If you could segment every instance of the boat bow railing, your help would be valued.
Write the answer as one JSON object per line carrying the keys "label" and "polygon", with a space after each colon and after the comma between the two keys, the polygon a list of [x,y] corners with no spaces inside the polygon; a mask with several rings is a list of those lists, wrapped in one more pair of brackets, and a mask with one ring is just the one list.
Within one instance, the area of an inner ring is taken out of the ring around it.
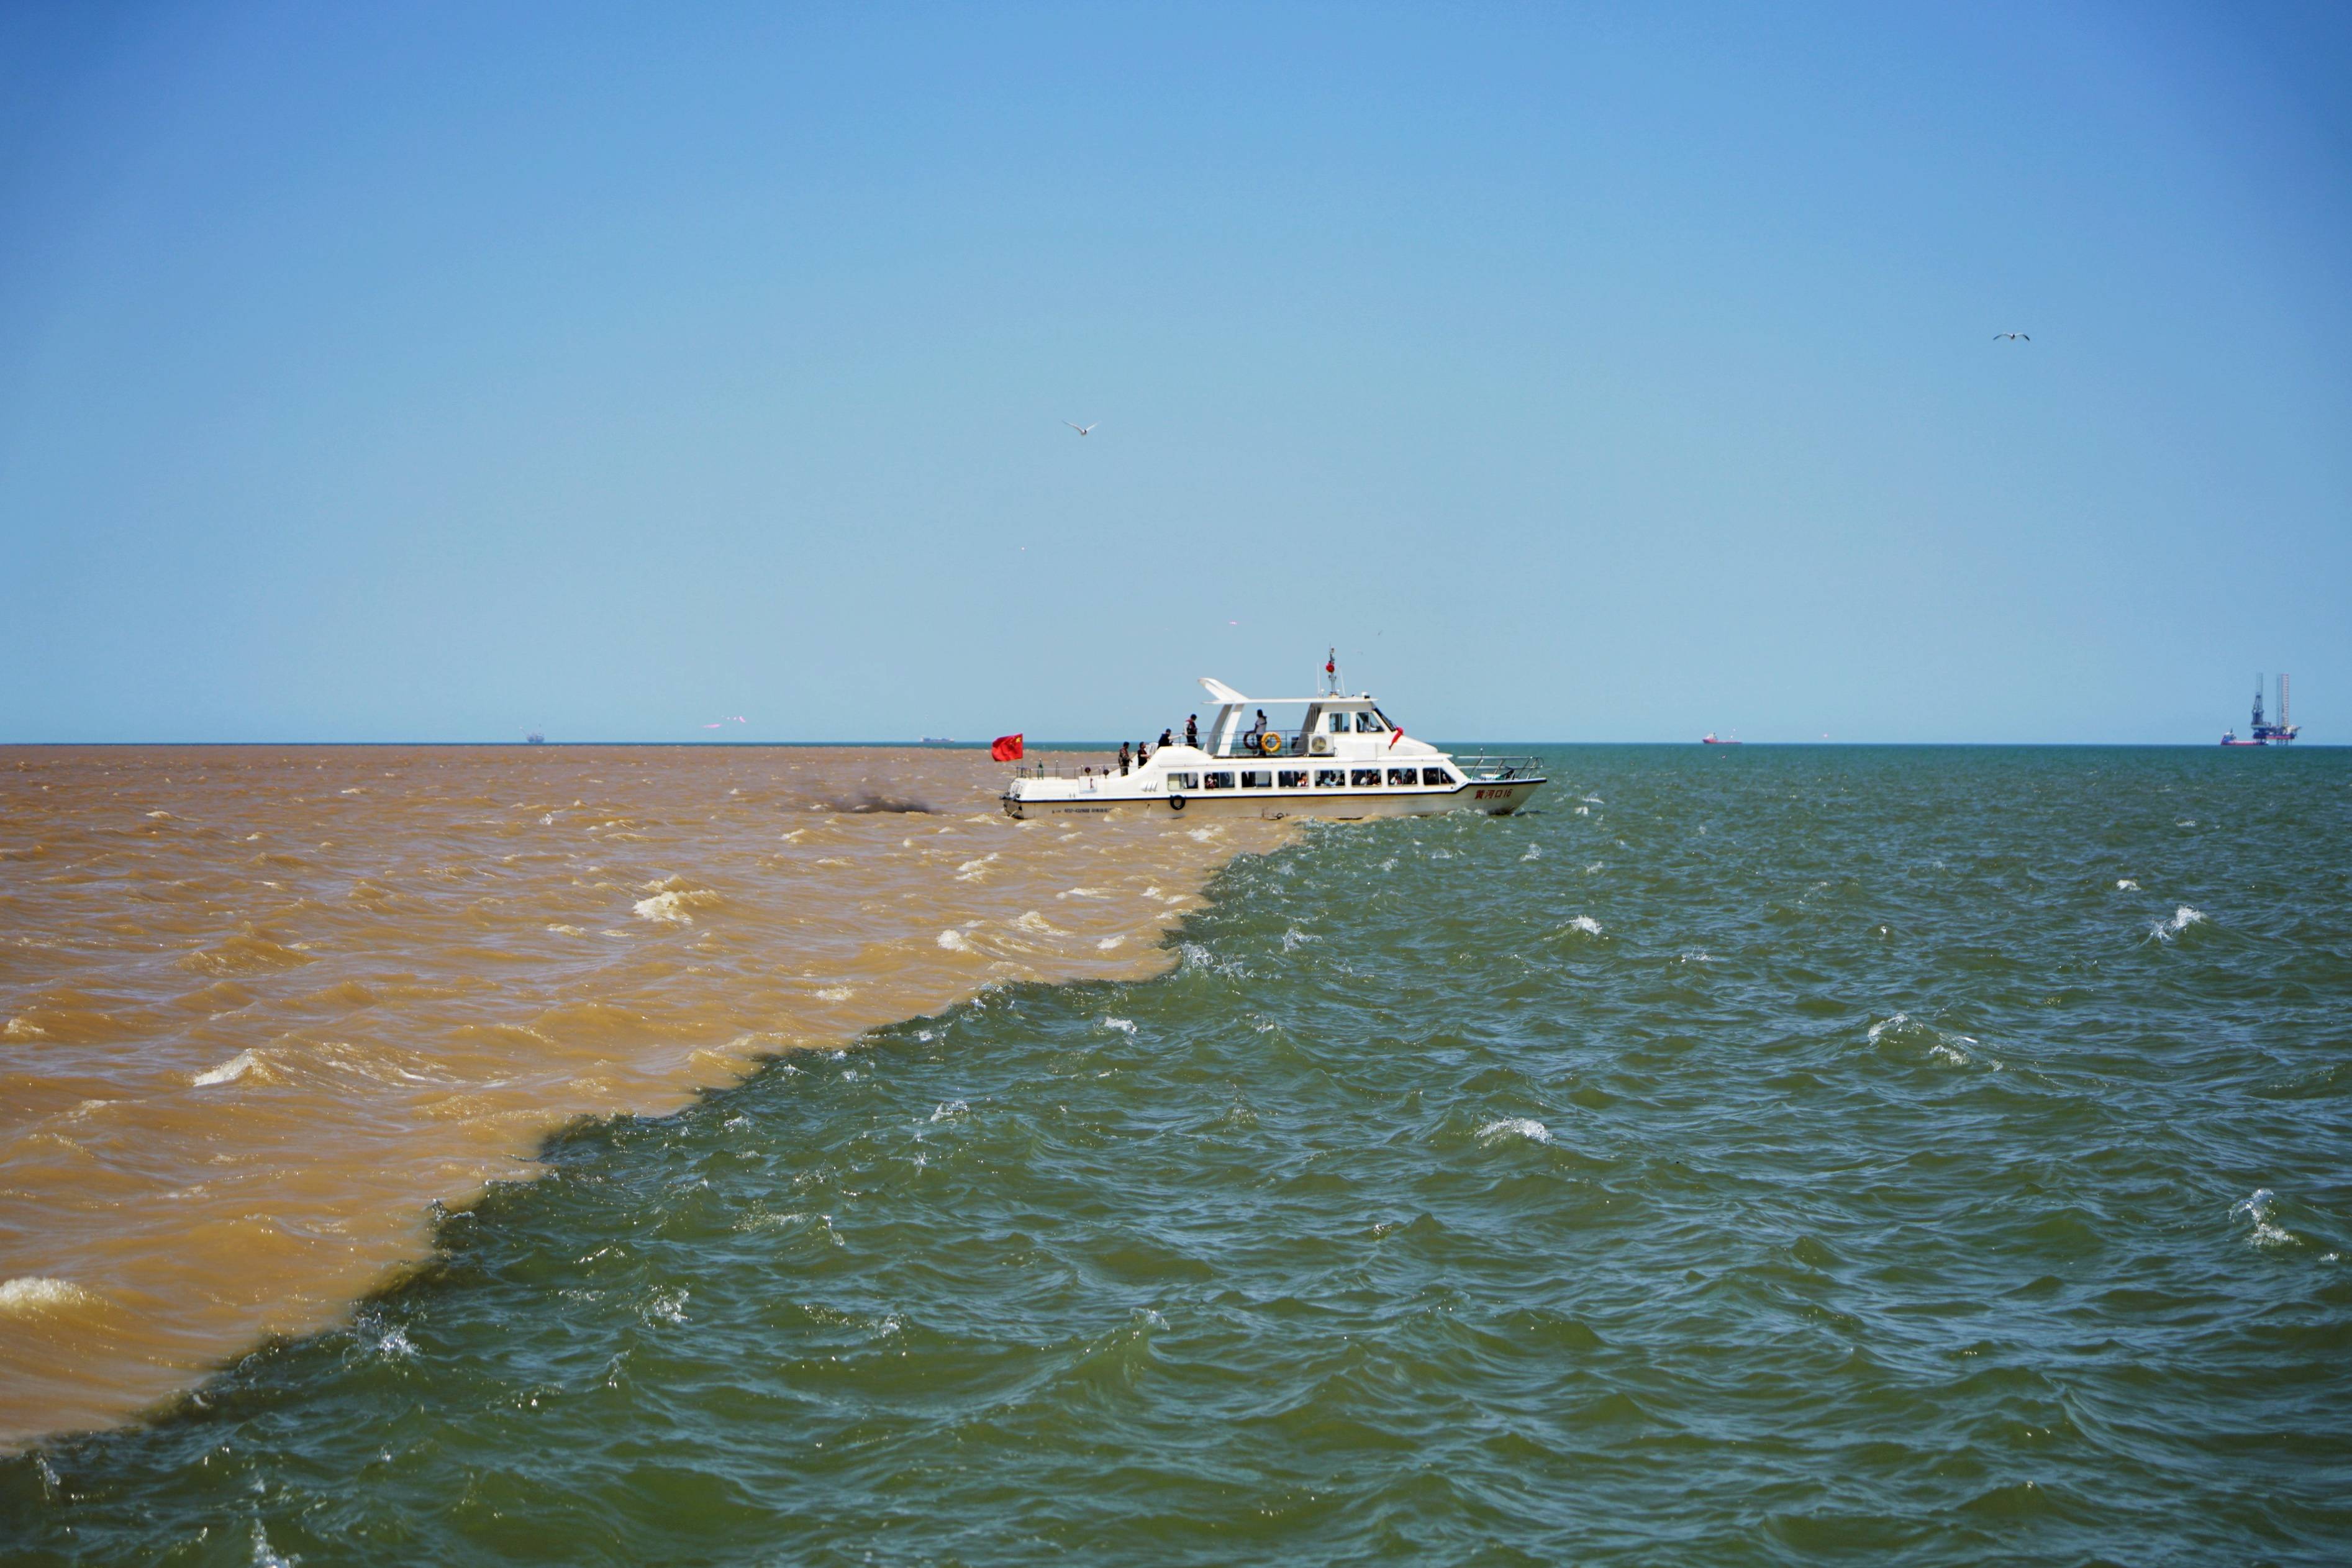
{"label": "boat bow railing", "polygon": [[1532,754],[1474,754],[1454,756],[1453,761],[1469,781],[1475,783],[1491,783],[1544,778],[1541,758]]}

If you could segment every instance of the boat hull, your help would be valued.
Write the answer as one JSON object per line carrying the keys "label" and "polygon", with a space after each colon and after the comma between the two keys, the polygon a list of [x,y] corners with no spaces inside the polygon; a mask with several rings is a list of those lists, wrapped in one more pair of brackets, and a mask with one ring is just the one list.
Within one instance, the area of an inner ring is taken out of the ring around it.
{"label": "boat hull", "polygon": [[1022,821],[1069,818],[1147,815],[1179,824],[1211,819],[1284,820],[1293,818],[1350,821],[1433,816],[1465,810],[1504,816],[1517,810],[1548,780],[1530,779],[1465,783],[1454,790],[1356,792],[1337,791],[1218,790],[1171,796],[1083,793],[1070,797],[1003,797],[1002,805],[1008,817]]}

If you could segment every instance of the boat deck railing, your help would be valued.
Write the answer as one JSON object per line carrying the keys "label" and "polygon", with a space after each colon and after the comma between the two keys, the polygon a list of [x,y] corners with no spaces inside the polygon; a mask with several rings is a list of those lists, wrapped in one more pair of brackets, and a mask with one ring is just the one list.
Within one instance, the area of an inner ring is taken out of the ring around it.
{"label": "boat deck railing", "polygon": [[1467,779],[1475,783],[1488,783],[1543,778],[1542,759],[1532,754],[1473,754],[1454,756],[1453,760]]}
{"label": "boat deck railing", "polygon": [[1015,771],[1014,778],[1080,779],[1090,778],[1096,779],[1122,777],[1114,754],[1107,763],[1083,763],[1055,760],[1025,763]]}
{"label": "boat deck railing", "polygon": [[1269,726],[1264,733],[1276,737],[1280,743],[1278,750],[1265,752],[1256,738],[1258,733],[1255,729],[1233,735],[1224,752],[1213,754],[1221,759],[1307,755],[1307,731],[1286,730]]}
{"label": "boat deck railing", "polygon": [[[1541,759],[1533,754],[1471,754],[1452,756],[1453,762],[1471,782],[1492,783],[1544,777]],[[1015,778],[1102,781],[1123,777],[1115,760],[1103,763],[1055,760],[1027,762],[1016,770]],[[1243,761],[1254,757],[1286,757],[1307,755],[1300,752],[1245,753],[1237,749],[1217,761]],[[1335,764],[1366,766],[1366,758],[1352,758]],[[1309,758],[1322,763],[1328,758]]]}

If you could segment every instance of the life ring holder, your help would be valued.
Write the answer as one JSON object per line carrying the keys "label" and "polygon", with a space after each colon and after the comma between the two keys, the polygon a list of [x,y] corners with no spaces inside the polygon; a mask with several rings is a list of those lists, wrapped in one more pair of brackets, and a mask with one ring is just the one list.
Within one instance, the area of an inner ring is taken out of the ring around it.
{"label": "life ring holder", "polygon": [[1181,793],[1171,793],[1167,797],[1169,806],[1171,811],[1181,812],[1186,808],[1186,799]]}

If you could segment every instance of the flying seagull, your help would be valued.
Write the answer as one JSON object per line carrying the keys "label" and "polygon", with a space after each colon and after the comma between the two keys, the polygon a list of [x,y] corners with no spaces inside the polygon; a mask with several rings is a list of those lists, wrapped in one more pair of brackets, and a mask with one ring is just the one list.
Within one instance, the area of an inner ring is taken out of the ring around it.
{"label": "flying seagull", "polygon": [[1063,422],[1082,436],[1089,435],[1094,428],[1097,428],[1101,422],[1097,421],[1083,426],[1078,425],[1066,420]]}
{"label": "flying seagull", "polygon": [[2019,332],[1994,333],[1994,340],[2021,340],[2031,341],[2030,334]]}

